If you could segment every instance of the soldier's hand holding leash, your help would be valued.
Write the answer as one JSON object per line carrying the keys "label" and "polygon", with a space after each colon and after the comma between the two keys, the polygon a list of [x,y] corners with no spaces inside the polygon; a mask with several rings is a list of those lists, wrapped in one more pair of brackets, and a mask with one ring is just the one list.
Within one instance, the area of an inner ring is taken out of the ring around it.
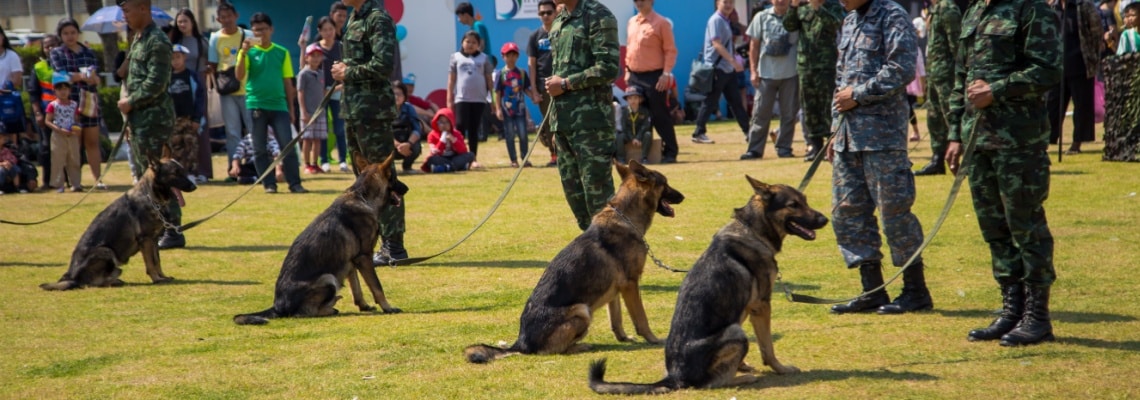
{"label": "soldier's hand holding leash", "polygon": [[834,108],[840,112],[845,112],[855,108],[859,105],[853,98],[853,87],[844,87],[837,91],[834,97]]}
{"label": "soldier's hand holding leash", "polygon": [[[982,110],[992,105],[994,98],[989,83],[982,80],[975,80],[967,89],[967,99],[974,110]],[[963,153],[962,143],[959,141],[950,142],[945,155],[949,168],[952,173],[957,174],[960,166],[960,159]],[[981,122],[975,121],[975,124]]]}
{"label": "soldier's hand holding leash", "polygon": [[545,80],[545,86],[548,93],[553,97],[557,97],[568,91],[570,89],[568,80],[558,76],[551,76]]}
{"label": "soldier's hand holding leash", "polygon": [[335,61],[332,66],[331,71],[333,79],[339,82],[343,82],[344,81],[347,65],[339,61]]}

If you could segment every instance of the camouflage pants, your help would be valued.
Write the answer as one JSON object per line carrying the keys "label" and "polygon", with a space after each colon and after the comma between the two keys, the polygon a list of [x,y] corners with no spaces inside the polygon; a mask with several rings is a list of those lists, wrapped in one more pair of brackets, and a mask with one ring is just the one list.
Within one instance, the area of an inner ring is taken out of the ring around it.
{"label": "camouflage pants", "polygon": [[[132,122],[129,129],[130,146],[136,166],[137,179],[146,172],[151,160],[160,160],[162,156],[163,145],[167,145],[171,136],[172,127],[168,124],[145,125]],[[176,199],[172,199],[167,205],[165,218],[176,225],[181,225],[181,209]]]}
{"label": "camouflage pants", "polygon": [[799,74],[799,87],[801,91],[801,105],[804,115],[805,136],[809,138],[826,138],[830,136],[830,129],[832,121],[832,105],[836,87],[835,76],[835,69],[817,71],[813,70],[805,70]]}
{"label": "camouflage pants", "polygon": [[[883,257],[880,248],[882,244],[875,212],[877,206],[880,211],[883,227],[891,252],[893,265],[901,267],[918,249],[923,241],[922,228],[917,218],[911,211],[916,195],[914,177],[906,151],[836,152],[833,164],[833,202],[838,203],[832,214],[832,224],[840,250],[848,267],[853,268],[866,261],[880,261]],[[922,262],[921,257],[916,262]]]}
{"label": "camouflage pants", "polygon": [[197,170],[198,152],[198,132],[193,129],[193,122],[188,118],[178,117],[174,125],[174,130],[169,142],[171,149],[171,157],[179,162],[188,172]]}
{"label": "camouflage pants", "polygon": [[1047,224],[1043,204],[1048,195],[1050,178],[1048,154],[1043,150],[976,150],[969,168],[970,187],[975,211],[983,237],[990,248],[994,278],[999,282],[1010,283],[1020,281],[1039,286],[1050,286],[1056,277],[1053,262],[1054,241]]}
{"label": "camouflage pants", "polygon": [[[370,164],[383,162],[394,150],[394,142],[393,133],[391,129],[392,121],[377,119],[366,119],[362,120],[346,120],[346,137],[349,151],[354,159],[359,155]],[[406,232],[405,220],[406,198],[404,204],[399,207],[386,207],[381,213],[379,220],[381,237],[386,238]],[[396,176],[396,163],[392,162],[392,175]]]}
{"label": "camouflage pants", "polygon": [[615,193],[611,167],[612,147],[616,136],[611,129],[570,131],[555,132],[554,137],[557,146],[560,150],[558,168],[567,201],[580,229],[584,231],[590,226],[592,215],[603,209],[608,201]]}
{"label": "camouflage pants", "polygon": [[948,125],[947,114],[950,108],[949,101],[949,95],[952,91],[951,85],[941,85],[929,84],[927,92],[927,105],[928,115],[927,123],[932,151],[933,155],[945,155],[948,145],[949,126]]}

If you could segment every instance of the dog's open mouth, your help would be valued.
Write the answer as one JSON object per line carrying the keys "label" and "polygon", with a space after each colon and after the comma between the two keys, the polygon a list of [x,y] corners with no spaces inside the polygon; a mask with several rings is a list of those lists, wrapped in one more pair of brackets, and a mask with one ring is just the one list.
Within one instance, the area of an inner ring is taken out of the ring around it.
{"label": "dog's open mouth", "polygon": [[668,201],[663,199],[660,200],[656,211],[661,215],[667,217],[671,218],[675,216],[675,211],[670,205]]}
{"label": "dog's open mouth", "polygon": [[788,220],[787,225],[787,230],[791,233],[802,238],[802,239],[810,241],[816,239],[816,234],[814,230],[805,227],[793,221]]}
{"label": "dog's open mouth", "polygon": [[396,207],[400,207],[402,203],[402,197],[398,193],[394,191],[389,191],[389,199],[388,206]]}

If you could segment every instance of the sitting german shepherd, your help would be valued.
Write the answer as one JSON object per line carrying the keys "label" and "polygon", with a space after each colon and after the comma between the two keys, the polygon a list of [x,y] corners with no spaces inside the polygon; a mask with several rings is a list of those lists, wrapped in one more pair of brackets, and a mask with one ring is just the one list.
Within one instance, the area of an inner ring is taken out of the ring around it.
{"label": "sitting german shepherd", "polygon": [[770,329],[770,300],[778,270],[775,255],[781,249],[785,236],[792,234],[806,240],[815,240],[815,230],[824,227],[828,221],[821,213],[809,207],[803,194],[787,186],[766,184],[747,177],[755,193],[744,207],[735,210],[734,219],[714,235],[709,247],[696,262],[682,283],[665,349],[667,376],[654,384],[604,383],[605,359],[596,361],[590,366],[589,385],[595,392],[607,394],[657,394],[688,387],[707,388],[747,384],[757,381],[757,377],[750,374],[736,377],[738,371],[755,372],[743,361],[750,343],[740,324],[750,316],[764,364],[781,374],[799,372],[796,367],[781,364],[775,357]]}
{"label": "sitting german shepherd", "polygon": [[86,286],[103,287],[115,287],[124,285],[119,278],[122,272],[121,267],[132,256],[141,251],[147,272],[153,283],[163,283],[174,279],[162,273],[157,240],[165,228],[161,212],[175,195],[173,188],[187,193],[196,190],[196,184],[187,178],[188,171],[175,160],[164,158],[153,162],[136,185],[97,215],[82,236],[73,252],[68,270],[58,282],[41,284],[41,288],[47,290],[67,290]]}
{"label": "sitting german shepherd", "polygon": [[391,154],[383,163],[367,165],[363,157],[354,157],[359,175],[354,183],[302,231],[292,244],[283,263],[275,288],[274,304],[269,308],[257,313],[236,315],[233,320],[240,325],[259,325],[268,323],[268,319],[282,317],[318,317],[338,314],[334,306],[341,296],[336,295],[348,277],[355,304],[362,312],[375,310],[364,298],[357,276],[358,271],[370,289],[375,299],[385,313],[397,313],[401,311],[388,303],[372,262],[372,252],[378,240],[379,217],[384,207],[401,207],[401,193],[406,193],[406,187],[394,177],[392,166]]}
{"label": "sitting german shepherd", "polygon": [[631,161],[628,166],[614,163],[622,181],[616,194],[606,207],[595,215],[589,228],[576,238],[551,261],[526,304],[520,319],[520,331],[516,342],[506,349],[485,345],[471,345],[465,351],[468,362],[484,363],[513,354],[554,354],[578,352],[588,347],[577,343],[586,335],[594,311],[608,303],[612,330],[619,341],[631,341],[622,328],[619,294],[624,299],[638,334],[651,343],[662,343],[650,330],[640,296],[638,284],[648,252],[642,237],[649,227],[655,213],[667,217],[674,217],[674,211],[670,205],[681,203],[685,197],[669,185],[664,175]]}

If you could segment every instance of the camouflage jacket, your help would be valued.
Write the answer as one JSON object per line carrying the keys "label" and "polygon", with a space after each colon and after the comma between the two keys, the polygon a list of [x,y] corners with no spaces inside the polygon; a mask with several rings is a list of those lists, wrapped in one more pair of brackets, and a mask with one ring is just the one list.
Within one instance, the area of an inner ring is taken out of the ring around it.
{"label": "camouflage jacket", "polygon": [[[961,30],[961,12],[954,0],[938,0],[930,9],[930,20],[928,26],[927,61],[926,66],[928,87],[953,87],[954,67],[958,50],[958,40]],[[949,94],[940,93],[943,98]]]}
{"label": "camouflage jacket", "polygon": [[845,11],[837,0],[826,0],[818,10],[813,9],[809,4],[804,3],[797,7],[793,7],[783,20],[784,29],[790,32],[800,32],[797,51],[797,66],[800,71],[809,70],[834,70],[838,55],[836,41],[839,29],[844,19]]}
{"label": "camouflage jacket", "polygon": [[[950,96],[949,141],[960,141],[968,136],[978,122],[978,149],[1047,148],[1050,132],[1045,101],[1047,91],[1060,82],[1062,75],[1062,57],[1057,16],[1043,0],[991,0],[989,6],[983,1],[975,1],[963,16],[954,88]],[[989,83],[994,100],[992,104],[983,110],[973,110],[968,104],[965,94],[968,86],[977,79]]]}
{"label": "camouflage jacket", "polygon": [[839,48],[836,81],[838,90],[848,87],[853,88],[853,98],[859,105],[840,118],[838,111],[833,111],[833,131],[837,132],[833,145],[836,151],[907,150],[906,132],[909,108],[904,87],[916,77],[917,47],[916,35],[907,12],[893,0],[872,0],[864,16],[854,10],[845,17]]}
{"label": "camouflage jacket", "polygon": [[619,71],[619,48],[617,22],[611,11],[597,0],[581,0],[573,12],[561,11],[555,19],[550,31],[553,67],[553,75],[570,80],[571,91],[554,98],[552,117],[550,125],[551,131],[602,130],[614,131],[611,85]]}
{"label": "camouflage jacket", "polygon": [[398,45],[394,22],[379,0],[366,0],[361,7],[355,10],[344,34],[344,56],[343,61],[346,65],[343,101],[342,118],[350,120],[376,119],[394,121],[397,114],[390,78],[393,68],[395,50]]}
{"label": "camouflage jacket", "polygon": [[138,35],[131,46],[128,54],[129,68],[126,83],[131,111],[128,117],[130,124],[139,126],[161,124],[173,125],[174,116],[173,101],[167,90],[172,72],[171,62],[172,54],[172,45],[168,38],[153,22]]}

